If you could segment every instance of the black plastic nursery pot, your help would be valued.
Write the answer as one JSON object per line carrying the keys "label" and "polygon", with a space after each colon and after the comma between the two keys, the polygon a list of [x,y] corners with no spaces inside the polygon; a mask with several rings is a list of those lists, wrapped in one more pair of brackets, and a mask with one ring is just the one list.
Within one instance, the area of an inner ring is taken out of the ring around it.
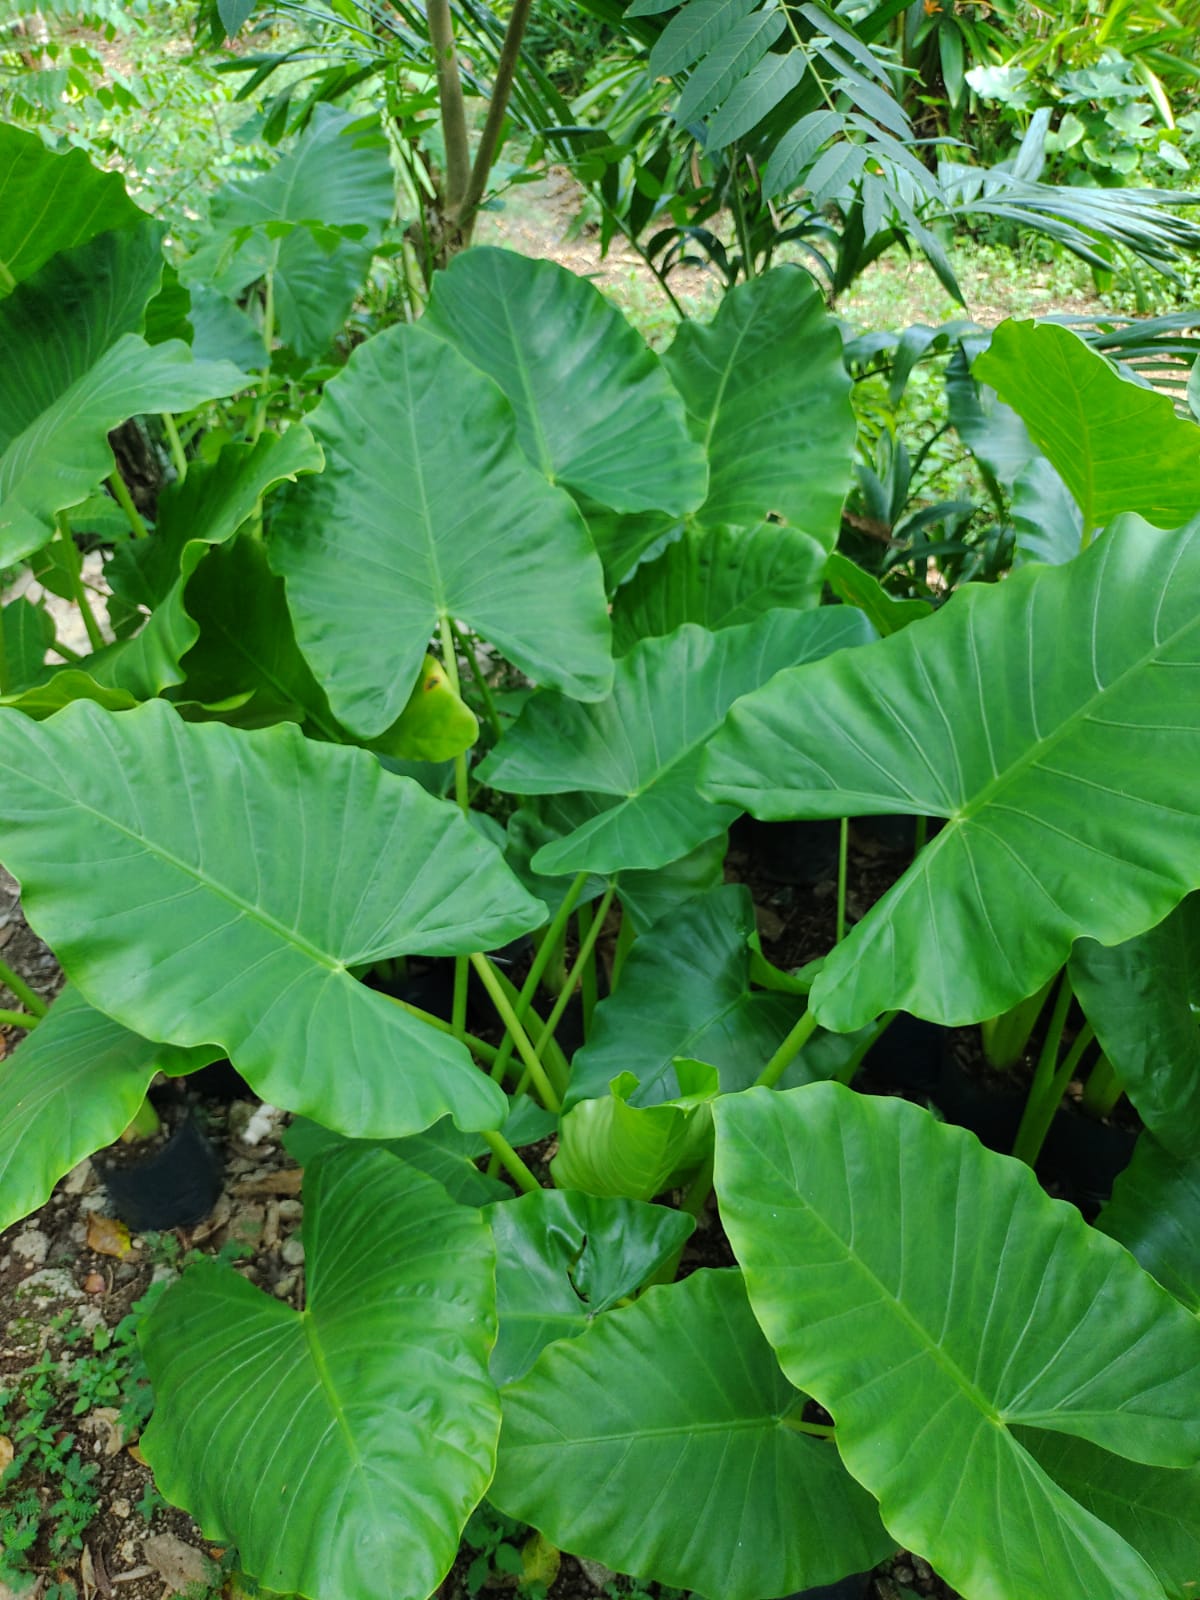
{"label": "black plastic nursery pot", "polygon": [[158,1231],[194,1225],[210,1214],[222,1188],[222,1161],[216,1149],[202,1131],[190,1110],[165,1145],[143,1160],[127,1166],[107,1165],[101,1174],[117,1217],[135,1232]]}
{"label": "black plastic nursery pot", "polygon": [[732,839],[733,845],[751,857],[761,875],[770,882],[799,887],[807,887],[837,876],[840,823],[834,820],[763,822],[745,815],[734,824]]}
{"label": "black plastic nursery pot", "polygon": [[1056,1113],[1037,1164],[1038,1172],[1062,1190],[1063,1197],[1072,1201],[1087,1214],[1092,1214],[1110,1198],[1115,1179],[1129,1163],[1139,1135],[1138,1130],[1095,1120],[1069,1106],[1065,1106]]}
{"label": "black plastic nursery pot", "polygon": [[894,1019],[867,1053],[861,1068],[881,1087],[901,1089],[921,1096],[935,1097],[941,1078],[951,1030],[901,1011]]}
{"label": "black plastic nursery pot", "polygon": [[991,1150],[1004,1154],[1011,1153],[1024,1110],[1026,1097],[1020,1090],[995,1087],[969,1072],[947,1050],[943,1054],[938,1084],[933,1099],[947,1121],[970,1130]]}
{"label": "black plastic nursery pot", "polygon": [[784,1600],[868,1600],[873,1571],[846,1576],[834,1584],[817,1586],[788,1596]]}

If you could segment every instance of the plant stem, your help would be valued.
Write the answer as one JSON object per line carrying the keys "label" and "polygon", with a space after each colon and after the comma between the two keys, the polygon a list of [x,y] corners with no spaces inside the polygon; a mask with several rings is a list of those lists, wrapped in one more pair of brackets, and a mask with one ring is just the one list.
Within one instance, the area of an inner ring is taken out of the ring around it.
{"label": "plant stem", "polygon": [[[574,879],[556,913],[546,930],[518,996],[514,1011],[519,1021],[523,1024],[543,974],[587,880],[587,872],[581,872]],[[500,1080],[514,1047],[512,1034],[506,1034],[496,1055],[491,1074],[493,1078]]]}
{"label": "plant stem", "polygon": [[[465,1032],[468,979],[467,958],[459,955],[455,960],[455,971],[452,1010],[453,1031],[461,1038]],[[444,670],[455,695],[459,697],[461,688],[452,623],[448,615],[442,614],[438,621]],[[455,794],[457,803],[466,817],[469,810],[468,777],[465,751],[455,756]]]}
{"label": "plant stem", "polygon": [[1068,973],[1063,969],[1029,1094],[1013,1148],[1013,1155],[1033,1167],[1062,1095],[1067,1078],[1059,1082],[1061,1069],[1056,1067],[1064,1027],[1072,998],[1072,990]]}
{"label": "plant stem", "polygon": [[620,926],[614,953],[610,984],[610,992],[615,990],[628,955],[636,940],[636,932],[628,907],[623,904]]}
{"label": "plant stem", "polygon": [[927,840],[927,818],[923,815],[915,817],[913,860],[917,857],[925,847]]}
{"label": "plant stem", "polygon": [[839,1082],[848,1087],[856,1075],[866,1056],[899,1014],[894,1010],[883,1014],[878,1019],[868,1040],[834,1076],[833,1081]]}
{"label": "plant stem", "polygon": [[845,924],[848,848],[848,837],[849,819],[844,817],[840,820],[837,891],[835,944],[840,944],[845,936]]}
{"label": "plant stem", "polygon": [[773,1087],[817,1028],[817,1016],[810,1010],[806,1010],[786,1036],[755,1082],[754,1087]]}
{"label": "plant stem", "polygon": [[186,480],[188,463],[173,415],[167,411],[162,416],[171,456],[176,469],[178,481],[182,483]]}
{"label": "plant stem", "polygon": [[461,207],[467,192],[470,170],[470,156],[464,98],[456,48],[450,0],[427,0],[426,13],[430,39],[434,54],[440,113],[446,159],[446,177],[444,203],[446,215],[458,226]]}
{"label": "plant stem", "polygon": [[457,220],[459,228],[468,242],[500,144],[500,139],[510,99],[521,46],[533,0],[514,0],[498,60],[484,127],[463,196],[462,205]]}
{"label": "plant stem", "polygon": [[9,1027],[16,1027],[26,1030],[30,1030],[37,1026],[39,1019],[20,1012],[9,1010],[0,1010],[0,1026]]}
{"label": "plant stem", "polygon": [[710,1152],[688,1186],[680,1202],[680,1209],[697,1218],[702,1212],[712,1191],[714,1158]]}
{"label": "plant stem", "polygon": [[265,288],[262,332],[265,355],[262,383],[257,403],[249,443],[256,444],[264,429],[269,403],[269,390],[275,326],[275,295],[273,270],[268,270],[265,276]]}
{"label": "plant stem", "polygon": [[46,1002],[39,998],[25,982],[4,962],[0,959],[0,983],[5,987],[37,1018],[45,1017],[49,1008]]}
{"label": "plant stem", "polygon": [[1092,1069],[1085,1088],[1081,1104],[1084,1111],[1091,1116],[1100,1119],[1111,1114],[1124,1091],[1124,1085],[1106,1054],[1101,1054]]}
{"label": "plant stem", "polygon": [[540,1059],[553,1037],[575,987],[576,982],[585,972],[615,893],[615,884],[611,884],[604,895],[581,944],[574,963],[537,1041],[537,1052]]}
{"label": "plant stem", "polygon": [[561,1101],[546,1073],[544,1066],[499,982],[487,956],[474,952],[468,959],[483,983],[500,1017],[513,1037],[518,1051],[545,1107],[556,1113],[561,1112]]}
{"label": "plant stem", "polygon": [[5,634],[4,606],[0,601],[0,693],[5,695],[9,692],[10,684]]}
{"label": "plant stem", "polygon": [[[580,983],[583,1033],[585,1040],[589,1035],[598,992],[595,962],[595,939],[591,939],[589,955],[581,970]],[[581,950],[596,926],[591,906],[581,905],[576,915],[577,931]]]}
{"label": "plant stem", "polygon": [[501,737],[503,730],[491,691],[479,666],[476,654],[468,633],[455,628],[454,633],[457,641],[461,646],[471,672],[484,704],[485,716],[497,740]]}
{"label": "plant stem", "polygon": [[82,576],[82,564],[79,551],[74,542],[65,514],[59,513],[56,519],[60,538],[64,548],[65,563],[69,578],[73,599],[79,608],[88,639],[93,651],[98,651],[105,647],[106,641],[90,606]]}
{"label": "plant stem", "polygon": [[395,996],[385,995],[387,999],[412,1015],[441,1032],[458,1037],[470,1051],[486,1063],[490,1064],[494,1062],[497,1052],[495,1048],[476,1036],[466,1033],[456,1035],[452,1024],[441,1018]]}
{"label": "plant stem", "polygon": [[108,478],[108,484],[115,498],[125,515],[134,538],[138,539],[148,537],[148,531],[145,523],[135,505],[129,490],[124,481],[119,470],[115,466]]}
{"label": "plant stem", "polygon": [[833,1426],[808,1422],[800,1418],[785,1416],[780,1419],[781,1424],[793,1431],[804,1434],[826,1439],[832,1439],[835,1435],[835,1430]]}
{"label": "plant stem", "polygon": [[741,153],[735,148],[730,164],[731,184],[733,202],[732,206],[736,232],[743,259],[743,271],[747,281],[754,279],[756,275],[755,263],[752,256],[749,233],[746,222],[743,193],[738,173]]}
{"label": "plant stem", "polygon": [[491,1131],[485,1131],[482,1136],[492,1150],[494,1159],[507,1170],[524,1193],[536,1192],[542,1187],[532,1172],[509,1143],[501,1134]]}

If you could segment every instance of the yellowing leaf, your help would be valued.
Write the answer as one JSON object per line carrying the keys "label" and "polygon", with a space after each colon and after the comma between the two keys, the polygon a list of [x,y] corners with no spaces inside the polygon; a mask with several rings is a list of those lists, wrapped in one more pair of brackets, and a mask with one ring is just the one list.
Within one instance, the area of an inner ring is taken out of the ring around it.
{"label": "yellowing leaf", "polygon": [[132,1246],[128,1227],[118,1220],[94,1212],[89,1215],[87,1227],[87,1247],[100,1254],[123,1259],[130,1253]]}
{"label": "yellowing leaf", "polygon": [[441,664],[432,655],[426,655],[415,688],[399,718],[372,747],[399,759],[437,762],[451,760],[474,744],[479,732],[477,718],[455,691]]}

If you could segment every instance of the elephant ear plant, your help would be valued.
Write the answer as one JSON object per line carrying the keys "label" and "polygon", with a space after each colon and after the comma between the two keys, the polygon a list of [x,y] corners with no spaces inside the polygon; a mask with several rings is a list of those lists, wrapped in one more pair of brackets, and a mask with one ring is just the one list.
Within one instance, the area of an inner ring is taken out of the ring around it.
{"label": "elephant ear plant", "polygon": [[[143,1333],[157,1409],[141,1444],[161,1488],[269,1590],[332,1600],[424,1599],[439,1587],[482,1497],[568,1551],[717,1600],[767,1600],[868,1570],[903,1544],[971,1600],[1184,1600],[1200,1576],[1200,1370],[1195,892],[1200,888],[1200,520],[1096,492],[1082,551],[895,617],[880,586],[834,551],[856,435],[839,333],[805,274],[785,267],[733,290],[709,326],[686,325],[660,360],[588,283],[552,265],[477,248],[437,278],[428,316],[363,342],[304,421],[192,461],[118,571],[144,594],[136,645],[170,596],[191,641],[164,683],[0,710],[0,852],[70,982],[0,1074],[0,1227],[36,1208],[69,1166],[121,1132],[157,1071],[179,1077],[224,1054],[263,1097],[297,1115],[288,1137],[304,1168],[305,1306],[295,1311],[213,1261],[193,1266],[161,1299]],[[992,1152],[924,1107],[850,1088],[865,1053],[899,1009],[953,1025],[991,1020],[1043,990],[1065,965],[1112,1075],[1148,1129],[1098,1226],[1043,1190],[1028,1161]],[[748,888],[724,878],[727,831],[741,811],[788,820],[896,812],[941,823],[891,889],[815,965],[790,973],[763,956]],[[0,478],[13,556],[61,509],[27,473]],[[452,959],[453,998],[438,1016],[387,983],[409,956]],[[1048,377],[1002,328],[1006,399],[1022,404]],[[1070,354],[1111,406],[1145,399],[1082,345]],[[713,1263],[679,1277],[682,1250],[699,1222]],[[577,987],[584,1040],[569,1053],[558,1027]],[[528,965],[506,966],[493,953],[530,935]],[[29,242],[0,255],[36,275]],[[52,498],[90,493],[91,470]]]}

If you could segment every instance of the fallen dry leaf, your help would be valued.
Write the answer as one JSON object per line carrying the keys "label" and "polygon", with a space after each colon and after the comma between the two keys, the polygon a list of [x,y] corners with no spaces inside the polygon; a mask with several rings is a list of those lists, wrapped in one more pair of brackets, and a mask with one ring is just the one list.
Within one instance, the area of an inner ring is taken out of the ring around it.
{"label": "fallen dry leaf", "polygon": [[7,1469],[14,1459],[14,1447],[12,1441],[8,1436],[0,1435],[0,1473]]}
{"label": "fallen dry leaf", "polygon": [[132,1249],[129,1227],[116,1219],[103,1216],[94,1211],[88,1216],[87,1233],[87,1245],[94,1252],[123,1260]]}
{"label": "fallen dry leaf", "polygon": [[137,1464],[145,1468],[149,1465],[136,1442],[128,1446],[127,1453]]}
{"label": "fallen dry leaf", "polygon": [[125,1443],[125,1432],[120,1422],[120,1412],[114,1407],[97,1407],[82,1421],[82,1426],[85,1430],[94,1434],[102,1440],[103,1454],[107,1457],[112,1457],[119,1453]]}
{"label": "fallen dry leaf", "polygon": [[264,1195],[269,1194],[291,1196],[298,1195],[301,1191],[303,1175],[301,1168],[294,1168],[267,1173],[257,1178],[245,1180],[232,1186],[232,1193],[237,1196]]}
{"label": "fallen dry leaf", "polygon": [[207,1588],[212,1586],[219,1573],[216,1564],[202,1551],[171,1534],[161,1534],[147,1537],[141,1542],[144,1556],[165,1583],[175,1592],[180,1593],[197,1584]]}

